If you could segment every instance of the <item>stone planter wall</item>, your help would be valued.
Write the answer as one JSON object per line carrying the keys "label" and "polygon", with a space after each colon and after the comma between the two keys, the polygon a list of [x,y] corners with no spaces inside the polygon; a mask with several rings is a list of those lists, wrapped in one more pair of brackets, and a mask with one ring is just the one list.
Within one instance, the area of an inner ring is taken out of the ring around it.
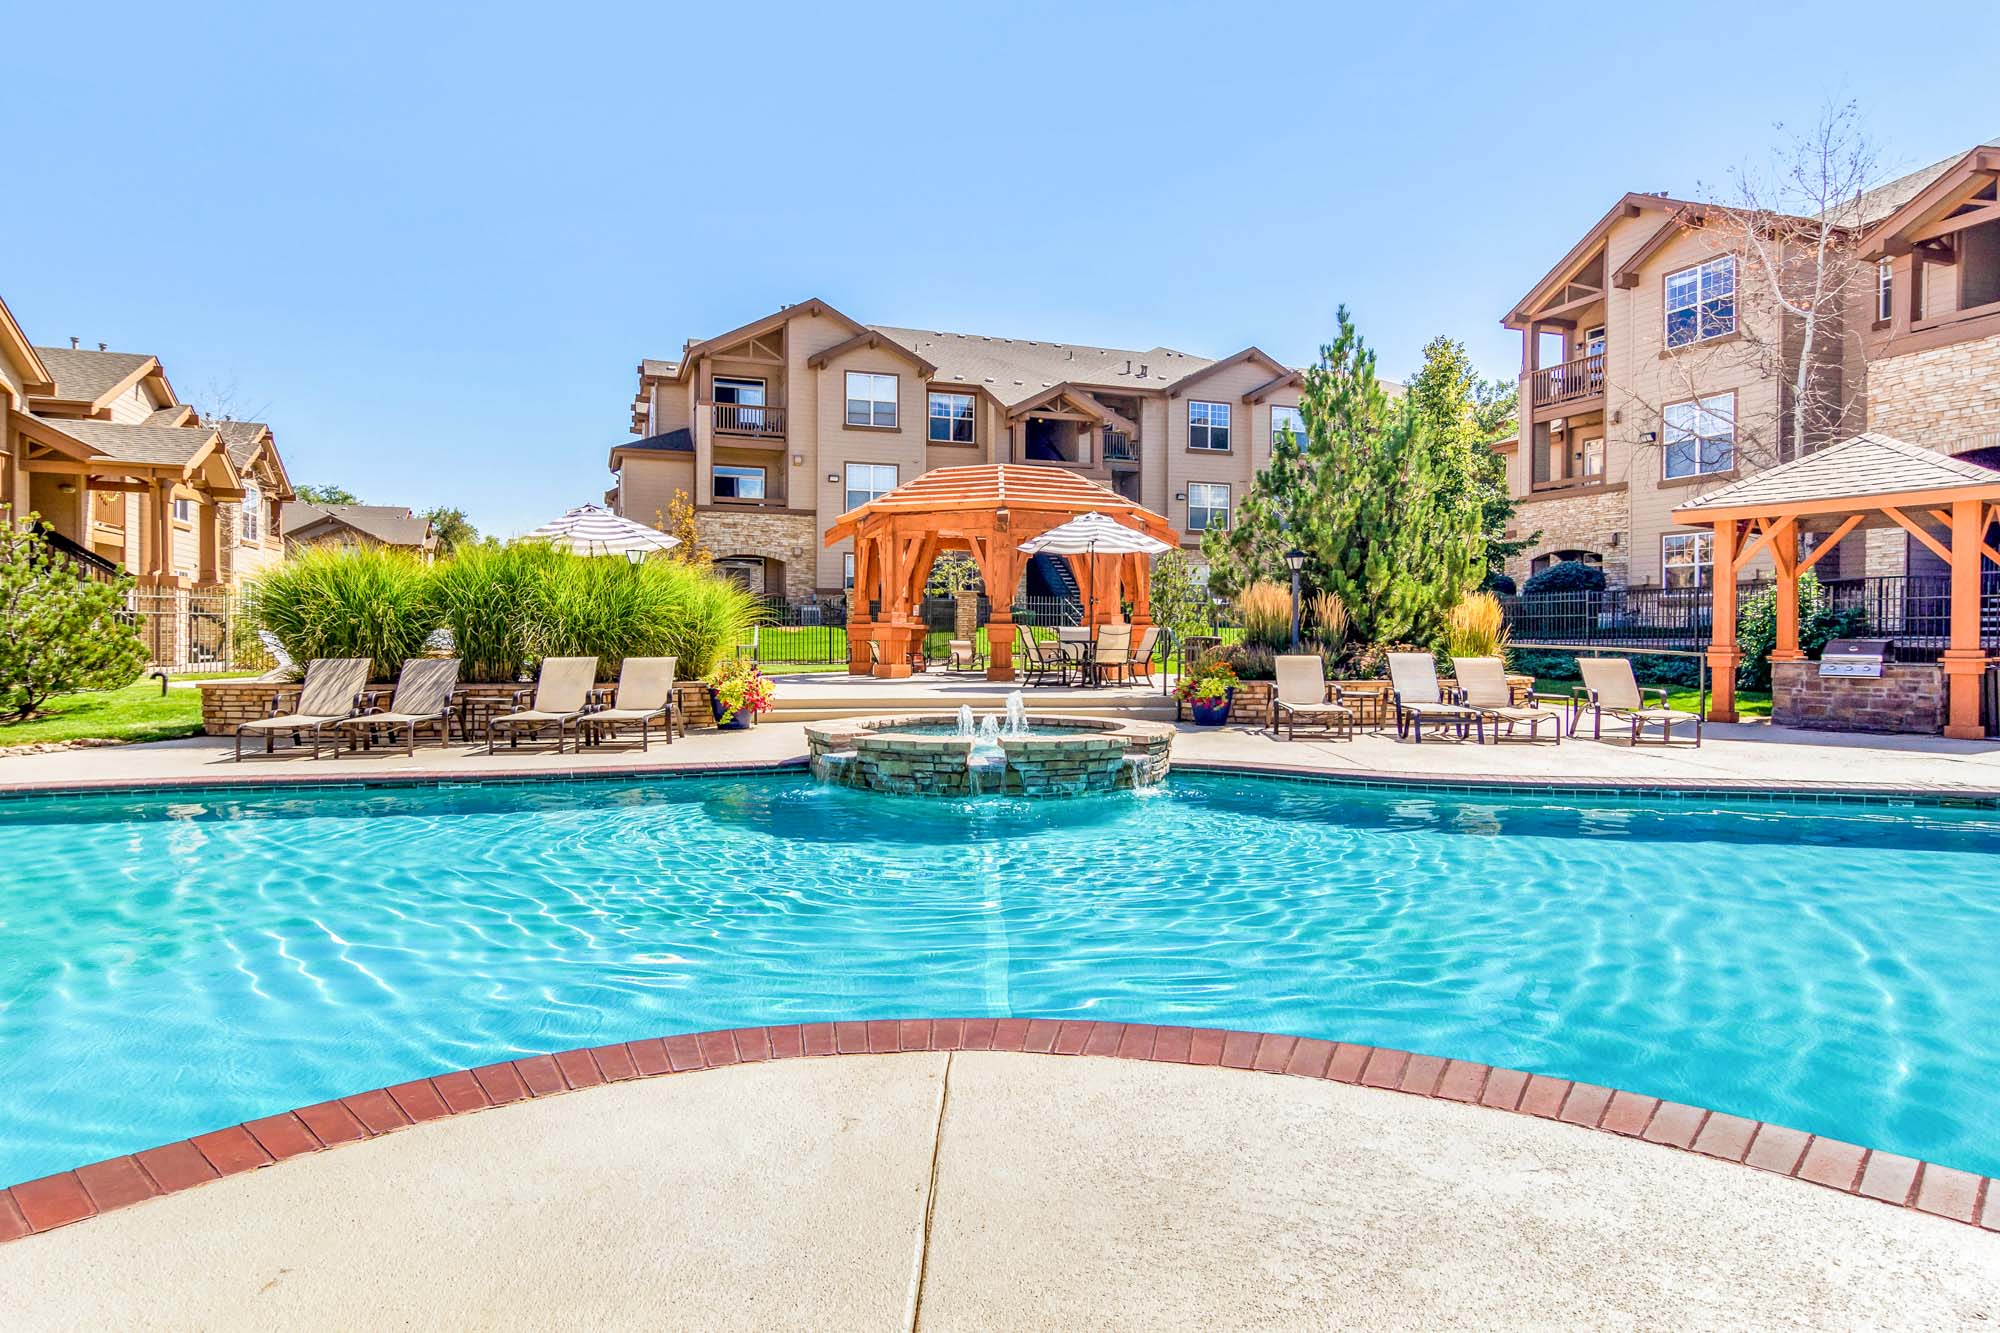
{"label": "stone planter wall", "polygon": [[[1066,734],[1000,738],[1004,759],[981,768],[971,764],[972,741],[953,735],[900,735],[889,729],[909,725],[953,726],[955,717],[870,718],[857,722],[815,724],[806,728],[812,772],[824,782],[891,794],[955,797],[1005,794],[1048,797],[1103,793],[1163,779],[1169,770],[1173,730],[1151,722],[1078,718],[1030,718],[1031,726]],[[1128,763],[1130,756],[1141,756],[1143,763]]]}
{"label": "stone planter wall", "polygon": [[[266,716],[273,696],[282,692],[288,706],[296,701],[299,686],[295,683],[238,679],[197,682],[202,695],[202,719],[204,735],[233,736],[238,725]],[[715,729],[707,686],[699,681],[677,681],[676,702],[689,730]],[[454,705],[465,698],[509,700],[516,691],[532,687],[524,683],[470,683],[460,685],[454,694]]]}
{"label": "stone planter wall", "polygon": [[1818,662],[1810,661],[1772,662],[1773,682],[1772,722],[1777,725],[1804,729],[1907,734],[1941,734],[1946,717],[1947,695],[1941,666],[1923,663],[1888,663],[1881,678],[1820,677]]}

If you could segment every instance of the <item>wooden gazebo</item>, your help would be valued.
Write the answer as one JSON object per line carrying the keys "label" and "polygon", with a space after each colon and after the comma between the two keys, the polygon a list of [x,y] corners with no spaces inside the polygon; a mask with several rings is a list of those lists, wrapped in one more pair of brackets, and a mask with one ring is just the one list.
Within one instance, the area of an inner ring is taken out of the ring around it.
{"label": "wooden gazebo", "polygon": [[[1983,569],[1987,562],[2000,563],[2000,553],[1987,534],[2000,515],[2000,472],[1883,435],[1863,434],[1719,489],[1674,510],[1677,524],[1712,527],[1713,602],[1709,663],[1715,684],[1710,719],[1735,721],[1734,682],[1737,665],[1737,576],[1759,552],[1769,552],[1777,574],[1775,662],[1800,661],[1797,580],[1852,533],[1869,528],[1899,527],[1949,565],[1949,638],[1942,660],[1948,699],[1944,735],[1961,739],[1980,739],[1979,682],[1988,664],[1981,623]],[[1809,552],[1801,554],[1803,532],[1820,534]]]}
{"label": "wooden gazebo", "polygon": [[[891,678],[910,675],[910,660],[925,634],[921,614],[923,589],[935,557],[944,552],[970,552],[990,599],[988,680],[1014,679],[1012,601],[1029,557],[1018,549],[1023,542],[1091,511],[1177,547],[1181,535],[1166,518],[1072,472],[1043,466],[983,465],[934,469],[870,503],[843,514],[825,533],[826,545],[853,538],[855,570],[848,628],[851,670],[857,675],[870,672],[869,642],[880,644],[874,674]],[[1095,624],[1122,621],[1121,601],[1131,603],[1134,628],[1150,624],[1150,561],[1145,555],[1066,556],[1088,596]]]}

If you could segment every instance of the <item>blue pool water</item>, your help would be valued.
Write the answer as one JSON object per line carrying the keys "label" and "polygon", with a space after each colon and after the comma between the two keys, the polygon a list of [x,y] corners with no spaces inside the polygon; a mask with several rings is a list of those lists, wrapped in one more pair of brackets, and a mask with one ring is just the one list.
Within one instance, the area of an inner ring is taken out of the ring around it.
{"label": "blue pool water", "polygon": [[1158,794],[1043,802],[899,800],[770,777],[242,795],[109,796],[0,802],[0,1184],[338,1095],[516,1055],[690,1030],[835,1018],[1038,1015],[1219,1026],[1343,1038],[1540,1071],[1718,1108],[1988,1173],[2000,1173],[2000,819],[1981,810],[1648,801],[1356,790],[1275,780],[1179,776]]}

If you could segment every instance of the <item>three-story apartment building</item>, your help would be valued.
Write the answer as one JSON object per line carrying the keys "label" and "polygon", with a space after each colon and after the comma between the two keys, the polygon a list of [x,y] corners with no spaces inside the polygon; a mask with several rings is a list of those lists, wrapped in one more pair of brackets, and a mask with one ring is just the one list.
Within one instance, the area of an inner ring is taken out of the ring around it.
{"label": "three-story apartment building", "polygon": [[1253,346],[1216,361],[1159,346],[1145,351],[861,324],[822,301],[810,299],[711,338],[687,342],[678,360],[642,362],[630,428],[639,438],[611,449],[612,508],[632,520],[663,527],[677,490],[691,498],[702,538],[724,567],[761,593],[794,598],[839,596],[852,580],[852,551],[822,546],[822,535],[839,515],[935,467],[980,463],[1046,465],[1076,472],[1173,519],[1192,549],[1206,527],[1224,524],[1287,425],[1302,439],[1299,374]]}
{"label": "three-story apartment building", "polygon": [[[1707,534],[1673,524],[1672,510],[1707,490],[1867,428],[1981,462],[2000,462],[2000,204],[1994,200],[2000,148],[1989,143],[1866,193],[1841,216],[1845,242],[1861,262],[1844,265],[1845,290],[1818,333],[1811,363],[1816,407],[1802,439],[1793,439],[1792,388],[1802,355],[1799,321],[1777,309],[1765,278],[1697,203],[1653,194],[1624,195],[1527,294],[1502,323],[1522,334],[1519,436],[1508,456],[1518,533],[1539,535],[1508,571],[1518,581],[1559,559],[1600,564],[1611,582],[1639,586],[1700,586],[1713,576]],[[1836,548],[1822,564],[1822,578],[1928,571],[1935,558],[1925,545],[1895,530]]]}

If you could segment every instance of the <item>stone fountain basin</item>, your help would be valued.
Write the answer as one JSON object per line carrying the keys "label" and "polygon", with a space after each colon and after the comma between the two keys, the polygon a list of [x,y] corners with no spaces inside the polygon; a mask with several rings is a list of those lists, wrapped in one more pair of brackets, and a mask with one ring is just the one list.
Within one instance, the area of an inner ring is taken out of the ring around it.
{"label": "stone fountain basin", "polygon": [[1174,729],[1166,724],[1141,720],[1029,715],[1025,720],[1033,735],[997,737],[1000,760],[974,766],[975,738],[956,734],[957,715],[936,714],[847,719],[806,726],[812,771],[821,781],[892,794],[952,796],[1005,793],[1028,796],[1071,796],[1103,793],[1157,782],[1168,774]]}

